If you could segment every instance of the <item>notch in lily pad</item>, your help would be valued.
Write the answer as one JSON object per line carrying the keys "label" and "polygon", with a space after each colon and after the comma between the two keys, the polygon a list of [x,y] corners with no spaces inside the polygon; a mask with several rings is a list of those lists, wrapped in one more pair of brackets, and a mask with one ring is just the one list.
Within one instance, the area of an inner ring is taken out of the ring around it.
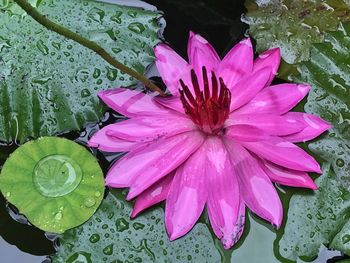
{"label": "notch in lily pad", "polygon": [[97,161],[92,154],[83,147],[72,141],[66,139],[54,137],[43,137],[37,140],[29,142],[18,148],[6,161],[1,172],[0,179],[0,189],[6,199],[18,209],[20,213],[25,215],[32,224],[45,231],[56,233],[62,233],[66,230],[77,226],[88,220],[94,213],[99,206],[103,198],[104,190],[104,180],[103,173]]}

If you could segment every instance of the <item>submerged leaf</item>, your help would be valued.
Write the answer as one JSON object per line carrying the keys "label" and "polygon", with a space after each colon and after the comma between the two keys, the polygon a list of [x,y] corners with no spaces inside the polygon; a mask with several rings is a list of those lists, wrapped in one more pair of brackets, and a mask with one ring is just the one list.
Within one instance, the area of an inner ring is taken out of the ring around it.
{"label": "submerged leaf", "polygon": [[243,20],[250,26],[249,33],[257,41],[257,49],[259,52],[274,47],[280,47],[282,57],[287,63],[292,64],[309,59],[309,50],[312,43],[318,43],[323,42],[325,31],[336,30],[340,21],[350,21],[350,2],[341,0],[247,0],[246,4],[248,11]]}
{"label": "submerged leaf", "polygon": [[[10,141],[14,140],[23,141],[29,137],[33,138],[81,129],[87,122],[98,121],[105,109],[96,95],[98,91],[117,86],[128,86],[136,83],[133,79],[114,68],[92,51],[47,29],[34,20],[28,15],[19,15],[13,14],[12,9],[14,5],[10,4],[6,10],[0,10],[0,141]],[[50,19],[99,44],[117,59],[143,74],[145,69],[153,60],[153,52],[152,47],[159,42],[157,34],[159,27],[157,20],[161,14],[156,12],[146,11],[141,9],[124,7],[118,5],[84,0],[69,1],[61,0],[53,1],[43,0],[37,2],[38,10]]]}
{"label": "submerged leaf", "polygon": [[81,224],[87,220],[96,210],[103,199],[104,185],[104,177],[96,159],[83,147],[69,140],[60,138],[50,137],[44,137],[34,141],[28,142],[19,148],[8,158],[3,167],[0,177],[0,189],[5,198],[11,203],[16,206],[20,213],[24,214],[32,224],[43,230],[56,233],[61,233],[68,229],[72,228]]}
{"label": "submerged leaf", "polygon": [[291,198],[289,213],[284,235],[280,241],[280,252],[282,256],[294,260],[300,256],[312,257],[316,255],[321,244],[337,249],[349,254],[350,238],[349,231],[350,205],[350,175],[350,137],[349,133],[350,125],[350,70],[348,66],[350,55],[350,25],[341,25],[338,31],[326,34],[325,43],[312,45],[310,61],[301,63],[298,67],[299,75],[291,78],[296,81],[309,83],[312,87],[305,108],[306,112],[319,115],[332,123],[333,128],[329,134],[315,141],[309,145],[310,150],[320,157],[327,161],[323,174],[317,181],[320,188],[312,195],[297,195]]}

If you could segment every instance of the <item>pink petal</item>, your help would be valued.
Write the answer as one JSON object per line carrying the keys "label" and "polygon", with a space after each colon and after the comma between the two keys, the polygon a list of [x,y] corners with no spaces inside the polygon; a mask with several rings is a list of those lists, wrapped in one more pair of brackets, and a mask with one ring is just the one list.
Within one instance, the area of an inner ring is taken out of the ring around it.
{"label": "pink petal", "polygon": [[265,67],[269,66],[271,70],[270,77],[266,85],[270,85],[274,78],[277,73],[280,63],[281,58],[280,54],[280,50],[279,48],[275,48],[265,51],[264,53],[260,54],[258,58],[254,61],[253,71],[255,72]]}
{"label": "pink petal", "polygon": [[253,51],[252,44],[249,38],[243,40],[232,48],[224,58],[219,66],[217,71],[219,76],[223,78],[226,85],[231,90],[234,86],[243,76],[252,72],[253,66]]}
{"label": "pink petal", "polygon": [[156,113],[159,114],[166,114],[168,111],[153,101],[152,96],[143,93],[139,91],[122,88],[116,88],[111,90],[102,91],[98,93],[99,97],[111,108],[117,112],[121,114],[130,118],[142,115],[152,115]]}
{"label": "pink petal", "polygon": [[202,67],[205,66],[208,72],[215,70],[220,63],[220,59],[218,55],[215,50],[208,41],[198,34],[195,34],[191,31],[188,43],[188,53],[189,63],[193,68],[196,72],[199,80],[201,81],[202,71]]}
{"label": "pink petal", "polygon": [[240,124],[236,124],[238,125],[233,125],[225,128],[225,136],[230,138],[234,140],[252,142],[264,140],[268,140],[270,137],[267,133],[256,127],[248,125]]}
{"label": "pink petal", "polygon": [[317,116],[309,114],[296,112],[290,112],[286,114],[283,116],[287,116],[305,124],[306,128],[305,128],[301,131],[297,133],[282,137],[286,140],[292,142],[303,142],[314,139],[323,133],[331,128],[331,125],[327,122],[325,121],[321,118]]}
{"label": "pink petal", "polygon": [[172,182],[175,174],[175,170],[148,188],[137,197],[132,212],[131,217],[134,218],[141,212],[146,209],[166,199]]}
{"label": "pink petal", "polygon": [[155,140],[161,137],[169,137],[181,133],[186,132],[197,129],[197,126],[188,118],[179,116],[178,114],[169,114],[167,115],[155,115],[151,116],[137,117],[120,122],[116,124],[107,130],[107,135],[130,141],[141,142],[147,142]]}
{"label": "pink petal", "polygon": [[241,213],[240,192],[236,176],[232,168],[228,154],[221,140],[217,137],[209,137],[206,141],[207,154],[206,163],[206,171],[208,183],[207,185],[208,193],[208,200],[207,205],[210,222],[216,235],[221,241],[226,249],[232,247],[234,243],[238,241],[244,224],[244,217],[242,220]]}
{"label": "pink petal", "polygon": [[107,135],[106,133],[108,130],[113,128],[116,124],[112,124],[107,126],[96,132],[88,142],[88,146],[92,148],[97,148],[102,151],[109,152],[125,152],[129,151],[133,149],[139,145],[139,143],[127,141],[122,139],[115,138]]}
{"label": "pink petal", "polygon": [[306,172],[297,171],[288,169],[285,168],[266,161],[261,161],[261,166],[272,182],[275,182],[284,185],[295,187],[300,187],[309,188],[314,190],[318,188],[316,184],[313,181],[308,175]]}
{"label": "pink petal", "polygon": [[179,79],[183,79],[186,82],[190,78],[189,71],[190,73],[190,68],[187,62],[172,49],[168,46],[164,44],[158,44],[154,49],[155,54],[156,58],[156,65],[160,75],[162,78],[165,84],[169,90],[173,95],[177,95],[179,87]]}
{"label": "pink petal", "polygon": [[242,145],[262,158],[270,161],[274,163],[293,170],[315,172],[322,173],[319,164],[315,160],[315,159],[305,152],[305,151],[291,143],[281,138],[272,136],[268,140],[264,141],[250,142],[240,142]]}
{"label": "pink petal", "polygon": [[129,200],[140,194],[142,192],[175,169],[185,161],[203,142],[203,137],[201,133],[197,132],[187,132],[168,138],[162,138],[155,142],[150,144],[143,148],[129,153],[114,164],[107,174],[106,185],[118,188],[131,186],[127,199]]}
{"label": "pink petal", "polygon": [[278,227],[281,225],[283,214],[283,208],[279,197],[269,178],[261,168],[258,162],[252,157],[248,151],[238,144],[231,141],[226,140],[225,143],[229,153],[236,175],[237,173],[240,188],[240,192],[245,203],[253,212]]}
{"label": "pink petal", "polygon": [[172,184],[166,201],[165,218],[166,228],[171,240],[174,240],[184,235],[189,231],[190,231],[200,216],[207,200],[207,189],[205,169],[206,159],[205,160],[206,150],[205,145],[202,145],[187,161],[178,168]]}
{"label": "pink petal", "polygon": [[155,96],[154,101],[158,103],[162,106],[180,113],[185,113],[183,105],[179,97],[175,96],[170,96],[172,97],[156,97]]}
{"label": "pink petal", "polygon": [[278,115],[286,113],[299,103],[306,95],[310,91],[310,86],[301,84],[281,84],[268,87],[259,92],[252,100],[242,107],[236,110],[236,114],[263,113],[270,113]]}
{"label": "pink petal", "polygon": [[232,98],[231,103],[231,111],[232,111],[242,106],[247,103],[255,97],[259,91],[265,87],[270,75],[270,68],[267,67],[248,75],[244,77],[236,84],[231,88],[231,94]]}
{"label": "pink petal", "polygon": [[237,219],[233,233],[235,233],[236,236],[234,240],[233,239],[233,244],[235,244],[241,237],[244,231],[245,221],[245,214],[246,206],[241,196],[239,202],[239,207]]}
{"label": "pink petal", "polygon": [[296,133],[302,131],[306,127],[305,123],[289,116],[290,115],[278,116],[270,114],[243,114],[243,115],[232,113],[225,124],[226,126],[233,125],[242,124],[254,126],[260,129],[270,135],[274,135],[281,136]]}

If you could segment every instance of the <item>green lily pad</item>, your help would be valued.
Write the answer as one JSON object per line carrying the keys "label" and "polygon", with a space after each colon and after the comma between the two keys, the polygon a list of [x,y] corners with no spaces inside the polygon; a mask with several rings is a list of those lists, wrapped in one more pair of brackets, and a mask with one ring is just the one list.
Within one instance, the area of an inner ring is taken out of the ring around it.
{"label": "green lily pad", "polygon": [[292,64],[299,62],[309,60],[309,50],[312,43],[321,43],[324,39],[324,32],[329,31],[336,30],[340,21],[350,21],[350,2],[341,0],[246,0],[246,6],[248,10],[244,20],[250,27],[248,32],[253,36],[257,43],[257,51],[260,52],[273,47],[280,47],[282,56],[287,63]]}
{"label": "green lily pad", "polygon": [[103,199],[104,185],[104,180],[103,173],[96,159],[83,147],[67,139],[51,137],[44,137],[34,141],[28,142],[16,150],[7,160],[2,169],[0,177],[0,189],[2,193],[9,202],[16,206],[20,213],[24,214],[32,224],[45,231],[57,233],[61,233],[68,229],[75,227],[83,223],[91,217],[96,210]]}
{"label": "green lily pad", "polygon": [[291,198],[286,227],[283,238],[279,241],[280,249],[280,255],[293,260],[300,256],[312,257],[316,255],[321,243],[349,254],[349,241],[350,195],[349,191],[350,187],[350,130],[350,70],[348,66],[350,57],[350,25],[340,25],[339,31],[327,33],[324,43],[312,45],[310,62],[304,62],[298,65],[299,76],[292,76],[293,81],[310,83],[312,87],[305,108],[306,112],[319,115],[332,123],[333,129],[327,134],[316,140],[309,145],[310,150],[316,155],[327,161],[324,170],[324,174],[316,181],[321,188],[313,195],[297,195]]}
{"label": "green lily pad", "polygon": [[[65,38],[45,28],[26,14],[18,15],[13,11],[14,5],[9,3],[4,9],[0,10],[0,141],[8,141],[17,140],[22,142],[28,138],[36,138],[41,136],[52,135],[73,130],[79,130],[88,122],[95,122],[101,118],[105,108],[96,95],[98,91],[113,87],[135,85],[134,79],[118,71],[92,51],[71,40]],[[117,59],[141,73],[144,73],[145,67],[154,61],[153,48],[159,41],[158,34],[160,13],[134,8],[125,7],[114,4],[83,0],[70,1],[62,0],[37,0],[35,4],[40,12],[52,20],[97,43]]]}

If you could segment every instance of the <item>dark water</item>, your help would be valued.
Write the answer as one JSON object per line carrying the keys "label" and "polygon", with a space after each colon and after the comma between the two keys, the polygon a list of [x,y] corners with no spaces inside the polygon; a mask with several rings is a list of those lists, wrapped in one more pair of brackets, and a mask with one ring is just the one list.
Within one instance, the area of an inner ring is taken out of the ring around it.
{"label": "dark water", "polygon": [[[164,37],[176,51],[186,57],[186,48],[189,29],[206,37],[213,45],[221,56],[239,40],[244,36],[247,28],[240,20],[241,14],[245,12],[243,0],[148,0],[147,3],[157,6],[158,9],[163,11],[167,26],[164,33]],[[19,263],[23,262],[28,263],[48,262],[50,261],[46,256],[54,253],[57,246],[54,242],[50,241],[45,233],[28,224],[24,217],[17,215],[13,208],[9,207],[2,196],[0,196],[0,263]],[[323,250],[314,262],[321,263],[333,263],[345,258],[338,252]],[[77,133],[70,133],[63,136],[84,144],[88,136],[96,130],[99,126],[92,124],[79,134]],[[12,151],[16,149],[16,146],[0,147],[0,165]],[[116,156],[103,156],[99,153],[95,153],[99,159],[104,171],[108,170],[109,162]],[[117,117],[107,113],[104,122],[106,123],[115,121]],[[250,246],[249,241],[252,237],[247,236],[244,245]],[[237,254],[234,258],[244,258],[247,256]],[[125,3],[135,3],[135,0],[124,0]],[[239,263],[245,263],[248,261],[235,260]]]}

